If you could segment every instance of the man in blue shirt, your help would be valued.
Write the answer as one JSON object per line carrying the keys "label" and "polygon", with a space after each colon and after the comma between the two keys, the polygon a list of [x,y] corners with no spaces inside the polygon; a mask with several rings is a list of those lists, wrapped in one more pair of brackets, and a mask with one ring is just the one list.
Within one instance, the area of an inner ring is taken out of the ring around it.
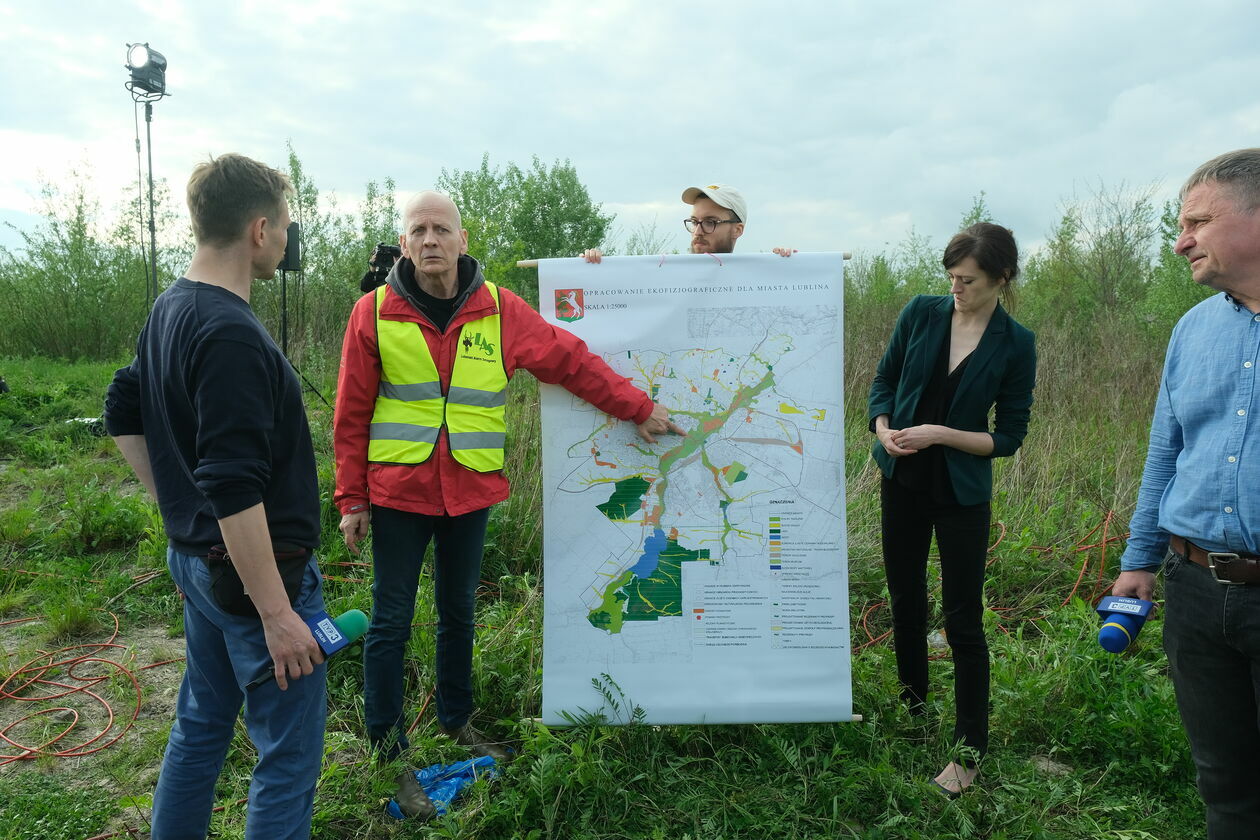
{"label": "man in blue shirt", "polygon": [[1189,260],[1194,281],[1222,292],[1193,307],[1177,324],[1170,340],[1151,429],[1147,460],[1115,595],[1152,599],[1155,574],[1163,564],[1165,577],[1165,642],[1180,713],[1198,772],[1198,789],[1206,804],[1209,840],[1253,840],[1260,835],[1260,444],[1258,377],[1260,366],[1260,147],[1224,154],[1200,166],[1182,188],[1181,232],[1174,249]]}

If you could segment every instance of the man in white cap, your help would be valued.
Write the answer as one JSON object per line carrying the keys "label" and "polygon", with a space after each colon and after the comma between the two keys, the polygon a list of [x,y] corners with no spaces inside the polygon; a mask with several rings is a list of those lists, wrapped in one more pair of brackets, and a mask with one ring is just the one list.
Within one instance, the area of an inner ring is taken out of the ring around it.
{"label": "man in white cap", "polygon": [[[733,252],[736,240],[743,234],[747,215],[747,205],[741,193],[733,186],[721,184],[713,184],[703,187],[689,187],[682,192],[682,202],[692,206],[691,216],[684,220],[684,226],[691,235],[690,253],[701,254],[724,254]],[[588,263],[599,263],[602,259],[602,252],[598,249],[589,249],[581,255]],[[774,248],[773,252],[782,256],[790,256],[795,250],[786,248]]]}
{"label": "man in white cap", "polygon": [[698,254],[720,254],[733,252],[736,240],[743,234],[747,214],[746,203],[741,193],[732,186],[715,184],[704,187],[689,187],[681,193],[683,202],[692,206],[692,215],[684,221],[684,225],[692,237],[690,251]]}

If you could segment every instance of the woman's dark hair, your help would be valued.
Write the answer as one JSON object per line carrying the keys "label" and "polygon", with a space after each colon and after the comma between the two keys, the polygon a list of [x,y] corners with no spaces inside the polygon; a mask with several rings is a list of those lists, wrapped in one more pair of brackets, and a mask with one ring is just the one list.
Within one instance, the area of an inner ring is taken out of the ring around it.
{"label": "woman's dark hair", "polygon": [[979,268],[995,280],[1007,280],[1002,289],[1002,298],[1009,306],[1013,301],[1012,283],[1019,272],[1017,246],[1012,231],[1002,226],[990,223],[977,223],[956,234],[947,245],[943,255],[942,264],[946,270],[951,269],[968,257],[974,258]]}

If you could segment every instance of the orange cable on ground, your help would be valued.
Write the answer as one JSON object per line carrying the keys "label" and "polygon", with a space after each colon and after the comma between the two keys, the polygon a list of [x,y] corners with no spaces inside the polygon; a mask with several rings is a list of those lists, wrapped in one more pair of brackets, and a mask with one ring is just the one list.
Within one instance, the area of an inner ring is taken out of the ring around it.
{"label": "orange cable on ground", "polygon": [[[42,755],[66,758],[86,756],[111,746],[123,737],[138,717],[142,701],[142,691],[132,669],[134,653],[128,662],[107,658],[106,654],[116,651],[127,651],[127,646],[115,643],[120,631],[118,616],[111,612],[114,628],[107,641],[66,646],[51,652],[43,651],[12,672],[0,685],[0,698],[23,702],[49,702],[77,695],[89,697],[104,711],[106,723],[97,734],[77,744],[66,746],[67,738],[81,721],[80,712],[67,706],[47,708],[19,718],[0,730],[0,738],[18,752],[0,755],[0,767],[18,761],[34,759]],[[119,673],[123,674],[131,684],[136,698],[129,717],[124,716],[122,723],[107,699],[91,689]],[[25,722],[46,715],[69,715],[70,719],[63,730],[39,744],[25,744],[10,733]],[[105,673],[82,673],[94,663],[104,667]],[[37,620],[28,618],[5,621],[5,625]]]}
{"label": "orange cable on ground", "polygon": [[423,716],[434,696],[436,688],[432,688],[429,692],[425,700],[412,723],[405,732],[410,735],[418,727]]}

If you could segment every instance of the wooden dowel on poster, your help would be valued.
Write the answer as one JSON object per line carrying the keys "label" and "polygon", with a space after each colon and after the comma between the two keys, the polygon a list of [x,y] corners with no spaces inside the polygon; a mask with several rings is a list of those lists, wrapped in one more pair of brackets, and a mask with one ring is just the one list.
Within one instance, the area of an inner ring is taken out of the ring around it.
{"label": "wooden dowel on poster", "polygon": [[[523,259],[516,262],[516,267],[523,268],[537,268],[539,263],[539,259]],[[843,252],[841,257],[845,260],[851,260],[853,255],[849,252]]]}

